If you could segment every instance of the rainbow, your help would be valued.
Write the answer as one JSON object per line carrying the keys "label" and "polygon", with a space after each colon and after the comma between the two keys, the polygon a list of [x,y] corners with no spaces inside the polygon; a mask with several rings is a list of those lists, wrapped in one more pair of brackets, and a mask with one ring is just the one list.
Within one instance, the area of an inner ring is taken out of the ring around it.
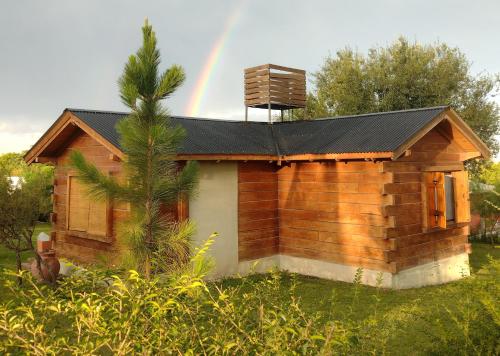
{"label": "rainbow", "polygon": [[230,14],[226,21],[222,32],[214,44],[198,78],[194,89],[190,97],[187,107],[185,111],[188,116],[198,116],[202,100],[206,93],[209,82],[221,57],[224,48],[227,42],[231,32],[240,16],[244,1],[244,0],[239,2],[239,3]]}

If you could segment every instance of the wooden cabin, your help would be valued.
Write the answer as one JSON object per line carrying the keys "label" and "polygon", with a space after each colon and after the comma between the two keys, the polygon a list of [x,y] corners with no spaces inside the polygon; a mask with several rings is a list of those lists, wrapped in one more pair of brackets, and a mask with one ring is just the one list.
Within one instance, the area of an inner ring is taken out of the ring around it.
{"label": "wooden cabin", "polygon": [[[468,255],[472,250],[468,242],[470,216],[467,172],[463,169],[465,160],[489,156],[489,150],[451,107],[427,108],[307,121],[269,123],[172,117],[171,124],[184,126],[187,136],[177,155],[178,161],[195,160],[200,161],[200,181],[198,192],[184,208],[198,227],[193,243],[200,244],[214,231],[220,234],[211,252],[216,261],[215,276],[228,276],[253,270],[263,271],[273,266],[293,272],[337,280],[351,282],[358,268],[363,268],[362,283],[374,285],[380,272],[385,287],[404,288],[447,282],[469,274]],[[54,188],[53,243],[58,255],[79,261],[89,262],[104,258],[111,262],[120,252],[121,243],[117,228],[119,222],[127,219],[128,207],[122,204],[92,202],[66,165],[71,150],[80,150],[87,159],[109,174],[119,176],[123,157],[115,124],[127,113],[67,109],[25,156],[26,162],[52,162],[57,167]]]}

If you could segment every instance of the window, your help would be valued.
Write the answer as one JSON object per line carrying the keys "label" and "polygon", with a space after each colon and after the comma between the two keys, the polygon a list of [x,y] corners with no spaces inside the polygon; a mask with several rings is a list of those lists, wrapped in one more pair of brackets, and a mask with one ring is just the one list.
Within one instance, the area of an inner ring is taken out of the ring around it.
{"label": "window", "polygon": [[68,176],[68,201],[67,228],[78,235],[99,240],[110,236],[110,224],[108,223],[109,211],[108,201],[96,201],[90,198],[86,189],[82,183],[78,181],[77,177],[73,176]]}
{"label": "window", "polygon": [[429,172],[425,173],[426,198],[426,208],[427,212],[424,225],[430,228],[440,227],[445,228],[455,223],[470,221],[468,185],[468,178],[466,170],[448,173],[440,172]]}
{"label": "window", "polygon": [[454,184],[454,179],[451,173],[446,173],[444,176],[445,188],[444,186],[445,194],[445,214],[447,223],[455,220],[455,207]]}

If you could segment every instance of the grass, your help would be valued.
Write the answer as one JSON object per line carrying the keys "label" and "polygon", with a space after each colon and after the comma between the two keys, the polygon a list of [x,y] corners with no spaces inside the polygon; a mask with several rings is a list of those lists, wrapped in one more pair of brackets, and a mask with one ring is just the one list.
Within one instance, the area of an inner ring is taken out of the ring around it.
{"label": "grass", "polygon": [[[374,311],[370,308],[376,301],[376,297],[381,299],[377,306],[378,312],[382,313],[420,301],[430,306],[439,300],[448,300],[452,302],[455,297],[459,299],[461,291],[460,287],[461,281],[456,281],[448,284],[401,290],[382,289],[361,285],[357,286],[357,303],[359,307],[352,316],[354,320],[362,320]],[[325,315],[329,314],[330,310],[333,310],[333,316],[337,318],[345,317],[345,311],[350,310],[353,304],[355,286],[351,283],[341,282],[299,275],[293,276],[285,274],[283,286],[287,289],[295,281],[296,294],[299,298],[304,310],[310,313],[319,313]],[[488,263],[488,255],[495,259],[500,259],[500,246],[494,247],[489,244],[473,244],[470,260],[471,269],[473,273],[477,273]],[[239,284],[239,279],[228,279],[223,282],[223,286],[234,287]],[[257,275],[251,278],[266,278],[262,275]],[[243,289],[242,292],[250,292]]]}
{"label": "grass", "polygon": [[[460,310],[456,301],[471,297],[471,304],[477,305],[481,302],[472,299],[472,293],[463,292],[468,288],[465,281],[457,281],[441,285],[402,290],[378,289],[378,288],[299,275],[282,274],[281,293],[286,296],[292,286],[303,310],[310,315],[318,315],[321,321],[325,323],[332,320],[352,321],[356,322],[375,317],[380,321],[390,315],[403,325],[408,317],[414,327],[411,332],[403,331],[404,327],[399,330],[394,330],[396,337],[390,337],[388,348],[391,354],[426,354],[420,350],[431,350],[439,333],[446,334],[446,329],[458,320],[453,317],[465,318],[469,310]],[[471,273],[480,273],[487,263],[490,255],[493,259],[500,259],[500,246],[493,246],[474,242],[470,259]],[[251,292],[252,284],[248,284],[249,288],[240,285],[239,279],[229,279],[222,282],[222,286],[227,287],[241,288],[240,293],[246,293]],[[420,309],[418,316],[412,314],[411,310],[416,306]],[[267,275],[257,275],[250,277],[256,279],[264,279]]]}
{"label": "grass", "polygon": [[[2,268],[15,269],[16,267],[16,261],[14,252],[5,248],[5,247],[0,245],[0,270],[4,269]],[[36,226],[33,236],[34,236],[34,243],[36,243],[36,237],[42,232],[49,234],[51,228],[49,223],[41,223]],[[22,252],[22,259],[24,263],[28,258],[33,257],[32,252]]]}
{"label": "grass", "polygon": [[[445,333],[446,324],[455,323],[454,316],[465,318],[468,311],[460,310],[457,301],[467,299],[473,293],[467,293],[467,282],[463,280],[437,286],[432,286],[414,289],[400,290],[379,289],[372,287],[297,275],[283,273],[279,275],[282,280],[275,295],[279,298],[286,298],[294,287],[294,294],[298,299],[303,311],[310,315],[316,315],[322,323],[337,320],[353,322],[362,321],[374,316],[383,322],[384,318],[396,318],[398,323],[411,322],[412,329],[404,328],[393,330],[394,336],[389,337],[388,345],[391,354],[422,354],[431,349],[439,333]],[[470,258],[471,272],[480,275],[481,271],[488,261],[489,256],[496,260],[500,259],[500,246],[494,246],[474,242]],[[238,288],[240,293],[251,293],[256,283],[242,283],[240,279],[228,279],[219,283],[225,288]],[[0,247],[0,267],[15,268],[14,254]],[[0,286],[0,301],[9,299],[9,293]],[[268,279],[270,275],[257,275],[248,277],[255,281]],[[48,224],[43,224],[37,227],[36,236],[39,232],[50,230]],[[418,316],[412,314],[411,309],[416,306],[421,310]],[[480,303],[473,299],[472,303]]]}
{"label": "grass", "polygon": [[500,259],[500,245],[494,246],[484,243],[472,243],[472,253],[469,257],[469,262],[473,273],[479,271],[488,261],[489,256],[492,258],[497,260]]}
{"label": "grass", "polygon": [[[1,245],[0,246],[0,273],[4,268],[14,270],[16,269],[16,262],[15,253]],[[36,243],[36,238],[41,232],[50,233],[51,227],[49,223],[39,223],[35,229],[33,236],[34,236],[34,243]],[[7,300],[10,296],[11,292],[2,285],[0,285],[0,302],[3,300]],[[24,262],[34,255],[28,251],[21,254],[23,263]]]}

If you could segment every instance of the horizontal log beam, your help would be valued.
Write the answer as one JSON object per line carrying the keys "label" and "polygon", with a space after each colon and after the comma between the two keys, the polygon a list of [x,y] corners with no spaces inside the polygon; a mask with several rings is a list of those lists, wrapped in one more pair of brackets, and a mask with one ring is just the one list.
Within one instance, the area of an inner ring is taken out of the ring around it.
{"label": "horizontal log beam", "polygon": [[391,156],[391,152],[371,152],[369,153],[360,153],[316,154],[282,155],[284,156],[270,155],[259,155],[237,154],[181,154],[177,155],[176,160],[213,160],[211,161],[224,160],[241,161],[252,160],[287,161],[336,160],[358,160],[368,158],[380,159],[384,158],[388,158]]}

